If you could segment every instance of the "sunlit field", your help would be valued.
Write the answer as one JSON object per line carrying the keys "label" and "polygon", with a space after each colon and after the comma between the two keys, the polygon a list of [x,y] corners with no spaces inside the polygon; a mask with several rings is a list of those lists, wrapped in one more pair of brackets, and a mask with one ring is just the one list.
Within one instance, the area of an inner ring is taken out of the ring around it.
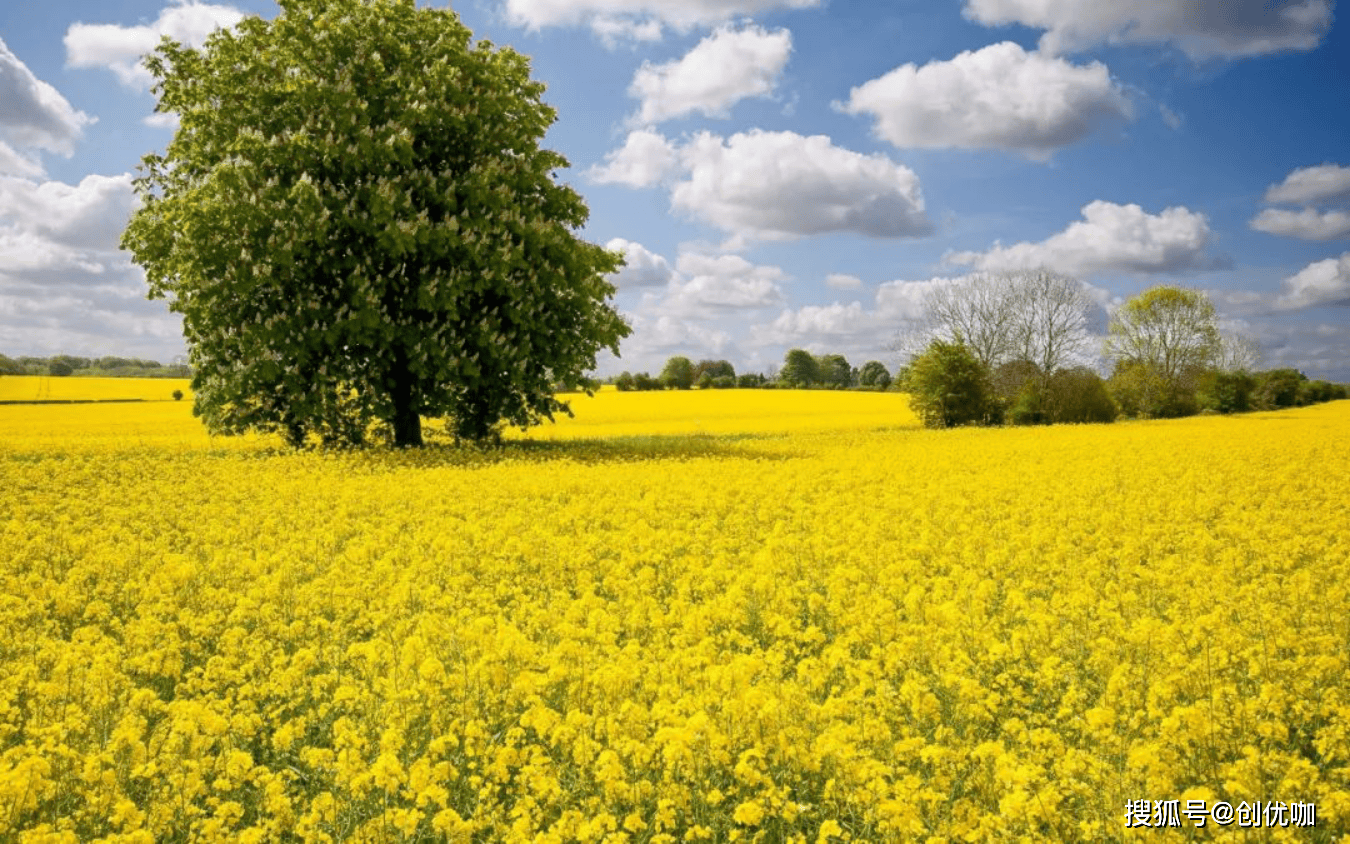
{"label": "sunlit field", "polygon": [[[575,419],[510,438],[501,450],[453,449],[442,436],[421,452],[287,452],[276,438],[211,439],[183,403],[0,406],[0,840],[69,841],[1095,841],[1338,841],[1350,824],[1350,402],[1235,417],[1030,429],[921,431],[898,394],[734,390],[577,397]],[[1315,823],[1251,828],[1191,820],[1186,803],[1315,805]],[[1127,829],[1127,800],[1180,801],[1179,825]]]}
{"label": "sunlit field", "polygon": [[191,396],[189,379],[138,378],[53,377],[43,376],[2,376],[0,380],[0,401],[104,400],[172,401],[174,390],[181,390],[188,401]]}

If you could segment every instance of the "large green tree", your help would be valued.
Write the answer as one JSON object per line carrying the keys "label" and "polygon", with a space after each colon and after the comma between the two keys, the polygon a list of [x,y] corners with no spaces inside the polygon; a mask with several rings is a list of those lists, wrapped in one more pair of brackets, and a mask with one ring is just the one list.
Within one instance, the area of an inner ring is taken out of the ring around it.
{"label": "large green tree", "polygon": [[690,359],[684,356],[674,356],[669,358],[659,377],[662,384],[668,388],[688,390],[694,385],[694,366]]}
{"label": "large green tree", "polygon": [[142,203],[123,236],[123,245],[146,270],[151,297],[165,297],[182,317],[194,371],[195,411],[214,432],[281,431],[298,445],[310,431],[330,440],[356,441],[374,420],[387,424],[397,445],[421,444],[421,416],[447,416],[457,438],[482,439],[504,422],[526,426],[570,409],[553,395],[552,385],[583,383],[601,348],[616,349],[629,329],[608,303],[615,289],[605,278],[623,259],[574,235],[589,215],[581,196],[552,178],[568,161],[538,145],[556,113],[539,99],[545,86],[531,80],[527,58],[483,40],[471,45],[471,33],[449,9],[417,8],[413,0],[280,0],[276,19],[245,18],[232,30],[219,30],[197,51],[166,40],[146,61],[157,80],[158,110],[178,115],[180,125],[165,153],[146,155],[136,185]]}
{"label": "large green tree", "polygon": [[1118,395],[1137,393],[1138,412],[1150,416],[1175,416],[1193,412],[1195,390],[1200,376],[1214,364],[1222,347],[1215,308],[1204,292],[1182,287],[1163,285],[1151,288],[1125,302],[1111,317],[1105,352],[1116,361],[1116,373],[1113,377]]}
{"label": "large green tree", "polygon": [[811,386],[819,380],[819,371],[817,359],[808,351],[801,349],[791,349],[785,355],[784,363],[779,375],[780,380],[790,385],[800,387]]}
{"label": "large green tree", "polygon": [[911,362],[907,380],[911,408],[927,428],[943,428],[992,421],[993,410],[988,368],[978,356],[962,342],[950,342],[937,339],[931,341],[926,350]]}
{"label": "large green tree", "polygon": [[842,389],[850,386],[852,378],[852,369],[846,358],[839,354],[828,354],[820,357],[816,360],[817,377],[822,384],[834,389]]}
{"label": "large green tree", "polygon": [[892,379],[889,371],[884,364],[878,361],[872,360],[864,364],[859,373],[859,383],[864,386],[872,386],[884,389],[890,386]]}

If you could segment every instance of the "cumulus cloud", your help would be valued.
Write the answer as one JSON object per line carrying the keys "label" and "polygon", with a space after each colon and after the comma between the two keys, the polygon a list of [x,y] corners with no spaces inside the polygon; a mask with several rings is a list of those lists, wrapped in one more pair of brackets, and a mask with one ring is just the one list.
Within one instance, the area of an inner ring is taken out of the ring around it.
{"label": "cumulus cloud", "polygon": [[663,256],[652,252],[639,243],[620,238],[613,238],[604,245],[606,249],[623,252],[626,263],[613,278],[615,285],[620,289],[662,287],[670,283],[674,276],[674,270]]}
{"label": "cumulus cloud", "polygon": [[630,95],[641,100],[641,106],[632,121],[638,124],[650,124],[698,112],[710,117],[728,117],[731,106],[743,98],[768,96],[772,93],[791,51],[791,35],[785,28],[771,32],[754,25],[739,29],[723,25],[679,59],[658,65],[645,62],[637,72],[629,88]]}
{"label": "cumulus cloud", "polygon": [[593,18],[591,25],[593,31],[607,47],[613,49],[621,43],[655,42],[662,40],[662,27],[659,20],[650,19],[642,21],[604,16]]}
{"label": "cumulus cloud", "polygon": [[42,172],[41,164],[34,156],[25,154],[21,150],[40,150],[68,157],[73,154],[75,142],[81,137],[85,126],[92,124],[95,120],[72,106],[52,85],[35,77],[29,69],[0,38],[0,175],[39,176]]}
{"label": "cumulus cloud", "polygon": [[586,174],[589,179],[598,183],[617,183],[637,188],[649,186],[661,182],[675,171],[679,164],[679,157],[675,146],[659,133],[648,129],[641,129],[629,133],[622,147],[606,154],[604,164],[591,167]]}
{"label": "cumulus cloud", "polygon": [[1266,192],[1264,201],[1272,203],[1287,203],[1314,204],[1330,201],[1350,199],[1350,167],[1328,163],[1294,170],[1279,185],[1271,185]]}
{"label": "cumulus cloud", "polygon": [[1336,258],[1331,258],[1311,263],[1294,275],[1284,280],[1282,293],[1275,300],[1275,308],[1283,310],[1293,310],[1320,305],[1350,305],[1350,251]]}
{"label": "cumulus cloud", "polygon": [[676,264],[679,274],[672,279],[661,308],[682,316],[698,314],[711,315],[733,311],[768,307],[781,303],[784,298],[780,283],[788,275],[778,266],[757,265],[738,255],[709,255],[685,252],[678,257]]}
{"label": "cumulus cloud", "polygon": [[1311,209],[1296,211],[1281,209],[1265,209],[1249,222],[1252,229],[1282,236],[1310,240],[1323,241],[1350,237],[1350,211],[1340,210],[1321,212]]}
{"label": "cumulus cloud", "polygon": [[119,354],[167,360],[183,352],[181,318],[168,312],[166,304],[145,300],[143,277],[135,267],[127,263],[92,286],[71,287],[21,280],[0,272],[0,347],[14,353],[46,355],[64,353],[95,355]]}
{"label": "cumulus cloud", "polygon": [[1288,51],[1304,51],[1316,48],[1332,24],[1334,0],[1167,0],[992,0],[966,0],[963,11],[967,18],[988,26],[1019,24],[1045,31],[1039,46],[1047,52],[1077,51],[1101,44],[1145,44],[1174,46],[1194,59],[1248,57]]}
{"label": "cumulus cloud", "polygon": [[38,182],[15,178],[0,178],[0,220],[5,220],[10,230],[34,235],[60,246],[80,250],[100,252],[117,251],[121,233],[136,203],[131,174],[126,173],[115,176],[88,175],[77,186],[55,181]]}
{"label": "cumulus cloud", "polygon": [[189,47],[200,47],[213,30],[234,25],[244,18],[244,13],[230,6],[199,3],[192,0],[177,0],[162,11],[153,23],[130,26],[76,22],[68,28],[64,41],[69,66],[83,68],[103,67],[112,71],[125,86],[136,88],[148,88],[154,79],[141,61],[144,55],[154,50],[165,35]]}
{"label": "cumulus cloud", "polygon": [[40,161],[33,157],[26,156],[0,140],[0,176],[41,177],[45,172]]}
{"label": "cumulus cloud", "polygon": [[1037,243],[1023,242],[1006,247],[998,244],[986,251],[949,253],[945,258],[952,263],[969,265],[982,270],[1022,269],[1043,266],[1065,273],[1082,277],[1114,272],[1157,273],[1204,267],[1210,263],[1204,255],[1211,231],[1206,216],[1181,207],[1168,208],[1158,214],[1149,214],[1136,204],[1121,205],[1097,199],[1082,208],[1083,219],[1072,223],[1063,231]]}
{"label": "cumulus cloud", "polygon": [[780,240],[833,232],[852,232],[877,237],[915,237],[931,233],[917,174],[882,155],[867,156],[835,146],[827,136],[753,130],[724,139],[703,131],[681,148],[681,162],[688,177],[673,186],[672,206],[690,215],[741,237]]}
{"label": "cumulus cloud", "polygon": [[168,313],[165,303],[146,301],[144,275],[118,248],[120,233],[136,203],[130,173],[115,176],[89,175],[76,184],[15,178],[0,178],[0,347],[41,354],[60,352],[118,353],[165,358],[182,352],[181,321]]}
{"label": "cumulus cloud", "polygon": [[506,0],[505,6],[508,19],[515,25],[536,29],[548,26],[588,25],[608,44],[612,45],[621,39],[656,40],[665,25],[684,32],[695,26],[713,25],[744,16],[782,9],[806,9],[823,6],[823,0]]}
{"label": "cumulus cloud", "polygon": [[871,304],[866,304],[861,300],[783,309],[772,321],[752,326],[751,337],[760,346],[797,346],[817,351],[824,350],[873,355],[881,354],[891,346],[897,331],[903,331],[921,322],[924,315],[923,299],[939,287],[962,283],[964,276],[954,278],[940,277],[920,281],[894,280],[879,285]]}
{"label": "cumulus cloud", "polygon": [[948,61],[932,61],[920,67],[910,62],[851,90],[849,102],[835,106],[850,114],[870,113],[876,117],[876,134],[896,147],[1013,149],[1037,160],[1047,160],[1056,149],[1079,141],[1104,122],[1132,119],[1133,108],[1123,89],[1111,79],[1108,68],[1098,61],[1078,66],[1056,57],[1026,51],[1016,43],[1006,41],[974,51],[965,51]]}
{"label": "cumulus cloud", "polygon": [[832,288],[842,290],[851,290],[863,288],[863,281],[857,277],[849,274],[831,273],[826,278],[826,284]]}
{"label": "cumulus cloud", "polygon": [[653,350],[708,350],[720,355],[731,343],[731,335],[726,331],[667,315],[652,318],[637,317],[634,322],[634,336],[638,338],[641,346]]}

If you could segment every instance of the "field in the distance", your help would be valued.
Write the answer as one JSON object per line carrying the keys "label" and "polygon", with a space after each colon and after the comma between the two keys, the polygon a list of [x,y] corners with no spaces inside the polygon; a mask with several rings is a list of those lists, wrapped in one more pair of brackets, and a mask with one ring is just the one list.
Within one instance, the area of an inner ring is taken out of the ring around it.
{"label": "field in the distance", "polygon": [[147,378],[120,378],[21,376],[0,376],[0,401],[19,401],[26,402],[88,400],[101,401],[117,400],[172,401],[174,390],[182,390],[187,401],[191,396],[189,379]]}
{"label": "field in the distance", "polygon": [[[1350,827],[1350,402],[1236,417],[1041,429],[921,431],[897,394],[717,391],[579,397],[576,417],[492,451],[289,453],[271,438],[209,439],[184,403],[0,407],[0,839],[79,840],[819,841],[1004,840],[1335,840]],[[1250,830],[1215,826],[1125,830],[1126,799],[1315,803],[1316,826]]]}

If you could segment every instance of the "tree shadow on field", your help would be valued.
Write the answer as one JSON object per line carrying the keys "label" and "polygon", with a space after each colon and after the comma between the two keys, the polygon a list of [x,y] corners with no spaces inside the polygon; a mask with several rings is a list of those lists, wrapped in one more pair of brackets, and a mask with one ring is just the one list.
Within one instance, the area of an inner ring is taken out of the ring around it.
{"label": "tree shadow on field", "polygon": [[569,462],[586,465],[700,459],[751,460],[789,460],[799,455],[781,451],[754,448],[755,442],[772,438],[762,434],[680,434],[676,435],[642,435],[601,438],[581,438],[562,440],[509,440],[489,446],[457,445],[447,440],[433,439],[420,449],[371,449],[360,452],[364,462],[388,467],[429,468],[451,467],[482,468],[504,464]]}

